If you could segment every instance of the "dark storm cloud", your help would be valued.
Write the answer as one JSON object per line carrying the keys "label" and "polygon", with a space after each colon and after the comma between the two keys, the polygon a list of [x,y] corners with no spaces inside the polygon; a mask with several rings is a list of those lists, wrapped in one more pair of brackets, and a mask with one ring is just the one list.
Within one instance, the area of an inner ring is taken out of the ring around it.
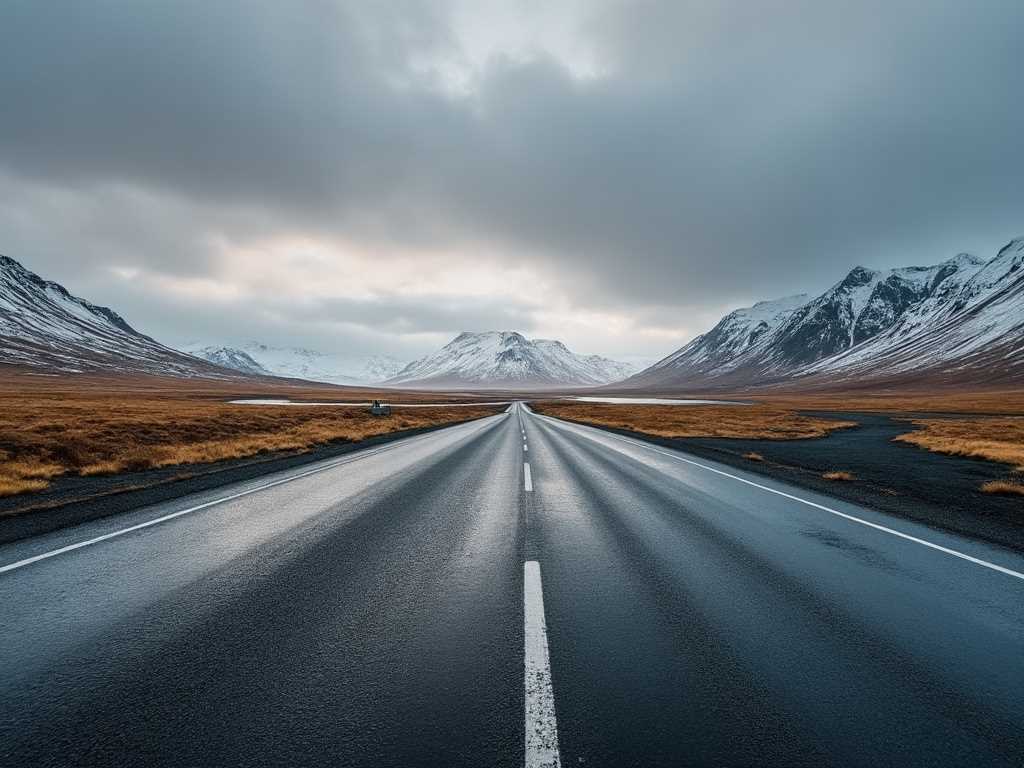
{"label": "dark storm cloud", "polygon": [[[680,313],[820,286],[857,262],[881,265],[938,260],[964,248],[987,248],[1023,230],[1020,181],[1024,176],[1024,105],[1017,80],[1024,69],[1024,4],[1017,2],[676,2],[585,5],[577,28],[601,70],[596,77],[578,78],[555,51],[517,58],[495,56],[463,92],[443,87],[431,65],[462,57],[456,31],[442,4],[220,2],[7,2],[0,11],[0,104],[0,169],[43,190],[59,188],[86,207],[122,184],[128,213],[153,200],[170,200],[166,222],[130,236],[130,223],[94,214],[67,248],[103,261],[107,240],[135,242],[135,260],[166,271],[212,271],[205,237],[220,232],[239,240],[275,230],[324,232],[360,242],[431,248],[485,246],[554,274],[577,304],[617,308],[666,306]],[[407,312],[411,322],[435,328],[436,314]],[[473,319],[496,327],[504,318],[483,312]]]}
{"label": "dark storm cloud", "polygon": [[[1018,92],[1024,54],[1017,32],[1024,21],[1024,4],[855,4],[841,11],[835,3],[783,3],[630,5],[604,22],[613,33],[608,47],[614,75],[583,87],[560,77],[554,67],[519,67],[495,74],[483,89],[502,147],[510,154],[500,185],[486,178],[474,197],[477,215],[497,228],[516,215],[514,230],[560,252],[578,254],[607,282],[650,299],[749,290],[751,283],[784,293],[800,268],[829,277],[861,260],[938,259],[951,249],[976,244],[979,233],[988,232],[994,243],[1022,228],[1019,183],[1024,171],[1024,103]],[[900,253],[907,242],[919,244],[917,252]],[[517,116],[537,116],[527,126]]]}
{"label": "dark storm cloud", "polygon": [[270,204],[284,208],[323,210],[341,204],[355,206],[393,194],[422,143],[438,140],[432,133],[442,129],[437,98],[408,88],[400,95],[384,83],[410,55],[400,31],[391,37],[393,62],[387,62],[372,41],[378,36],[356,15],[331,2],[306,3],[302,14],[283,3],[224,2],[121,2],[17,3],[4,7],[2,33],[6,76],[0,82],[0,95],[7,106],[2,136],[5,164],[24,175],[82,181],[109,180],[150,184],[209,202]]}

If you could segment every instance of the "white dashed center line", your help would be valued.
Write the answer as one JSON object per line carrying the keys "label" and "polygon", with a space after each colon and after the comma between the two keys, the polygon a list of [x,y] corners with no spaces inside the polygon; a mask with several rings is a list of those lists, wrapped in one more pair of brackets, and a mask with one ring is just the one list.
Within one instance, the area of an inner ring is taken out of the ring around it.
{"label": "white dashed center line", "polygon": [[531,468],[529,463],[524,463],[524,487],[525,491],[529,492],[533,492],[533,486],[531,472]]}
{"label": "white dashed center line", "polygon": [[538,561],[527,561],[524,565],[525,705],[525,767],[530,768],[560,768],[560,757],[543,599],[540,567]]}

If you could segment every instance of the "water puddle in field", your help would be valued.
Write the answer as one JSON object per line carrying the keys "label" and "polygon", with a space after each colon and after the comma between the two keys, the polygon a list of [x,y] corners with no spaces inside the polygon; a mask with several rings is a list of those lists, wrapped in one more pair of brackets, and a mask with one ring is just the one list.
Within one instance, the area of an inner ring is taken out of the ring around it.
{"label": "water puddle in field", "polygon": [[[276,406],[297,406],[370,407],[373,403],[367,402],[295,401],[277,398],[253,398],[251,399],[241,399],[228,401],[230,404]],[[460,402],[418,403],[400,403],[390,402],[391,407],[398,408],[456,407],[487,406],[510,405],[512,401],[505,401],[495,402],[489,401],[487,402]]]}
{"label": "water puddle in field", "polygon": [[643,398],[639,397],[612,397],[580,396],[567,398],[579,402],[587,402],[617,404],[650,405],[704,405],[709,404],[732,405],[749,405],[752,403],[738,401],[696,399]]}

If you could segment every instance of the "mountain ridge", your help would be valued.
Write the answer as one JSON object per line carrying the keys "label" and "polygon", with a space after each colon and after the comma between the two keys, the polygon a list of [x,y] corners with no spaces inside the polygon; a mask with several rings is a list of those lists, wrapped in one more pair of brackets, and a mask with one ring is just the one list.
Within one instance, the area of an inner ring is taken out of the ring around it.
{"label": "mountain ridge", "polygon": [[151,337],[136,330],[117,312],[74,295],[57,282],[42,278],[11,257],[0,255],[0,364],[21,366],[63,373],[133,373],[198,378],[238,378],[240,373],[188,355],[160,343]]}
{"label": "mountain ridge", "polygon": [[[856,266],[825,292],[795,306],[783,305],[787,300],[760,303],[728,313],[713,328],[620,385],[624,388],[662,388],[721,389],[794,384],[930,381],[982,383],[987,379],[1024,382],[1024,365],[1012,356],[1024,343],[1024,238],[1015,238],[988,261],[964,252],[935,265],[876,270]],[[779,311],[766,320],[756,307],[780,305]]]}
{"label": "mountain ridge", "polygon": [[268,375],[345,385],[360,385],[377,384],[395,374],[406,364],[386,355],[374,355],[358,357],[349,357],[334,355],[303,347],[271,345],[256,341],[249,341],[236,346],[206,345],[199,343],[184,346],[181,351],[242,371],[248,370],[253,366]]}
{"label": "mountain ridge", "polygon": [[396,375],[383,383],[389,386],[406,386],[438,389],[452,387],[552,389],[569,386],[597,386],[625,378],[633,369],[627,364],[594,355],[581,355],[574,353],[560,341],[549,339],[529,339],[517,331],[493,331],[479,332],[463,331],[438,351],[412,362]]}

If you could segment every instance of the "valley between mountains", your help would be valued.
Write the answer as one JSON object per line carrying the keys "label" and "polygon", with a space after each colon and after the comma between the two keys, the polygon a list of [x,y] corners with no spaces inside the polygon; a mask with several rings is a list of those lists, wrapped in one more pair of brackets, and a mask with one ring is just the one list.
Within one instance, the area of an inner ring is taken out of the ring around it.
{"label": "valley between mountains", "polygon": [[[732,311],[711,329],[643,370],[599,355],[575,353],[558,340],[529,338],[515,331],[463,332],[432,354],[406,363],[386,354],[358,357],[323,353],[301,345],[198,343],[175,349],[135,329],[117,311],[93,304],[7,257],[0,257],[0,392],[0,515],[8,518],[78,505],[91,510],[116,508],[113,497],[159,486],[164,494],[216,475],[203,467],[255,473],[265,461],[309,459],[373,440],[494,414],[496,401],[532,400],[541,412],[670,444],[895,512],[932,507],[925,517],[1004,541],[1016,541],[1024,464],[1024,238],[1010,242],[989,260],[963,253],[933,266],[876,271],[857,267],[819,296],[797,295]],[[927,450],[949,471],[930,489],[909,469]],[[399,410],[391,419],[373,418],[361,404],[377,399],[434,407]],[[258,400],[337,403],[336,408],[236,404]],[[692,395],[723,400],[733,405],[672,405]],[[878,456],[890,456],[891,482],[872,467]],[[943,495],[960,498],[955,514],[940,510]],[[669,404],[629,405],[655,393]],[[574,395],[587,395],[592,402],[571,402]],[[978,510],[989,520],[978,529]]]}

